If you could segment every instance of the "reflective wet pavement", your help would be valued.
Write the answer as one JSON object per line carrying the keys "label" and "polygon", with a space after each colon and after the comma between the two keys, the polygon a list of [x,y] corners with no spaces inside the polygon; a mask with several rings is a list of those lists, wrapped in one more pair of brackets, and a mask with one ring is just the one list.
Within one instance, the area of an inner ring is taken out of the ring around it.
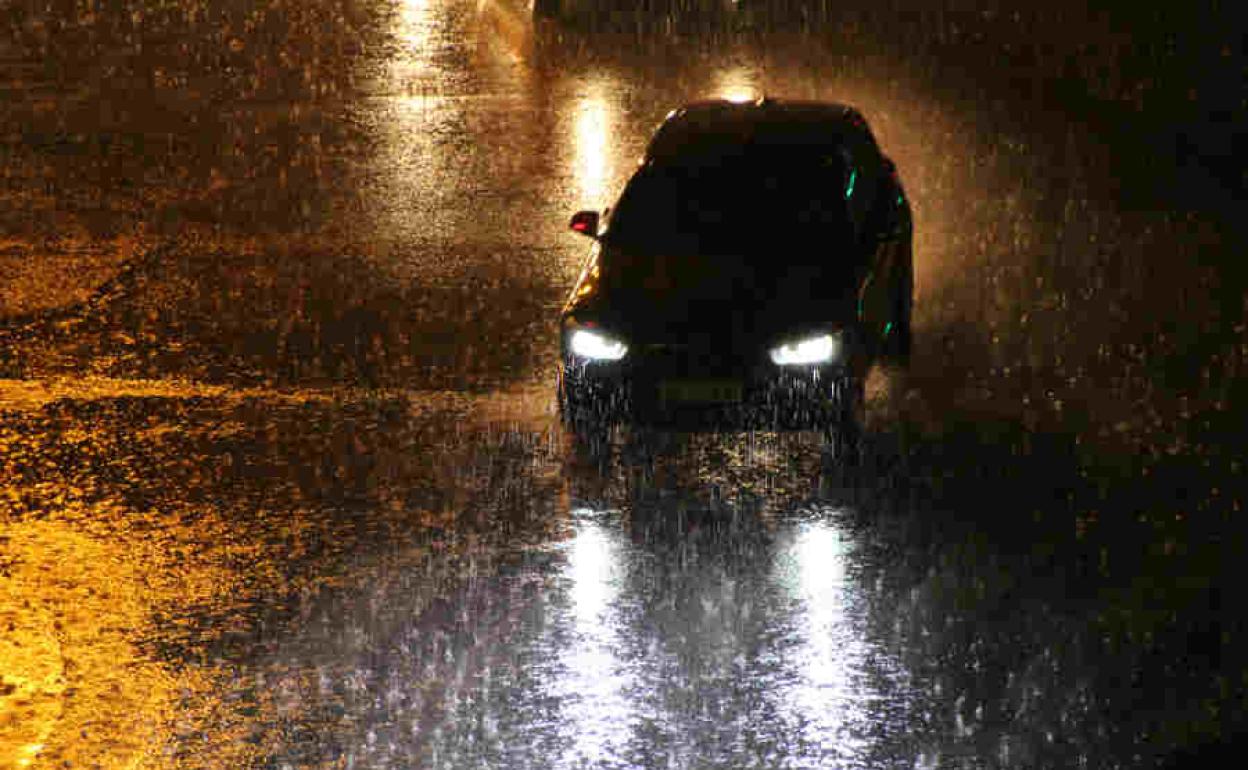
{"label": "reflective wet pavement", "polygon": [[[1235,139],[1192,117],[1241,107],[1218,79],[1243,64],[1239,49],[1189,20],[1072,11],[968,14],[848,8],[799,14],[778,4],[674,5],[664,17],[579,13],[535,23],[518,4],[432,0],[286,4],[221,2],[0,8],[3,168],[0,255],[0,767],[1085,767],[1215,764],[1244,725],[1245,627],[1236,592],[1243,576],[1244,286],[1226,267],[1244,242],[1233,221],[1236,177],[1213,161]],[[899,166],[916,210],[917,354],[910,371],[874,373],[866,464],[846,470],[808,434],[692,435],[623,431],[604,454],[586,451],[558,428],[551,391],[555,311],[584,257],[584,243],[562,229],[571,210],[608,204],[664,113],[688,98],[763,92],[858,104]]]}

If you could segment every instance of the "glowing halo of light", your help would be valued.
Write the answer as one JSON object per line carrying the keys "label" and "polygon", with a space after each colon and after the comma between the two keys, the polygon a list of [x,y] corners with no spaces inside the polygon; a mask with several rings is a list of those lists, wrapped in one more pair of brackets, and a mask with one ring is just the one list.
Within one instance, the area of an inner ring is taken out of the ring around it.
{"label": "glowing halo of light", "polygon": [[712,91],[712,96],[735,103],[746,103],[758,100],[764,95],[758,73],[753,69],[742,67],[734,67],[721,72]]}

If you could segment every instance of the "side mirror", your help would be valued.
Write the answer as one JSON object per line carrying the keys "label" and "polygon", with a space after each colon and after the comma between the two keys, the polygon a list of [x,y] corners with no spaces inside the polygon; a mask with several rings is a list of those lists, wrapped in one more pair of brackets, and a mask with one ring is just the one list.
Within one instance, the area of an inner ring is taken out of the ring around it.
{"label": "side mirror", "polygon": [[584,210],[576,213],[572,216],[569,226],[572,231],[597,239],[599,230],[600,220],[600,215],[598,211],[590,210]]}

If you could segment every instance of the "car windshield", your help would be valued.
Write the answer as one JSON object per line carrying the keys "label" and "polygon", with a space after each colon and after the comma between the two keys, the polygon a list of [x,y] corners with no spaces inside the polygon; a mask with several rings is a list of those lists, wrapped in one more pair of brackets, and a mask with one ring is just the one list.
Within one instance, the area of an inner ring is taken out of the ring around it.
{"label": "car windshield", "polygon": [[611,219],[608,242],[637,256],[666,255],[730,256],[753,261],[760,259],[774,260],[779,250],[790,254],[792,259],[825,260],[829,250],[853,235],[847,206],[858,180],[848,152],[842,144],[751,144],[711,148],[640,170],[627,185]]}

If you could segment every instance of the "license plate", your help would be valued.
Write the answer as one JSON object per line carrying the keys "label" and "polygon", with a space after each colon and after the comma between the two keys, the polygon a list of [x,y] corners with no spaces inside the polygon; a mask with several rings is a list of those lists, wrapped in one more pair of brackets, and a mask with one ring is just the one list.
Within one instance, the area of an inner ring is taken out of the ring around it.
{"label": "license plate", "polygon": [[742,400],[742,386],[739,381],[729,380],[669,380],[661,383],[659,389],[660,400],[665,403],[734,403]]}

